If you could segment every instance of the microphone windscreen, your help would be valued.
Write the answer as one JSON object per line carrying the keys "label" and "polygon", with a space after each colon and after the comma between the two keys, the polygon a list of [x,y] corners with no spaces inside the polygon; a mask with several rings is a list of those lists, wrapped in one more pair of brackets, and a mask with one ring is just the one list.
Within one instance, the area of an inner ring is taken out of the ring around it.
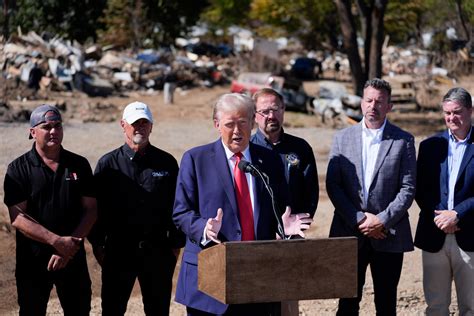
{"label": "microphone windscreen", "polygon": [[244,160],[240,160],[240,162],[238,164],[238,168],[242,171],[246,173],[247,173],[251,171],[250,164],[248,161]]}

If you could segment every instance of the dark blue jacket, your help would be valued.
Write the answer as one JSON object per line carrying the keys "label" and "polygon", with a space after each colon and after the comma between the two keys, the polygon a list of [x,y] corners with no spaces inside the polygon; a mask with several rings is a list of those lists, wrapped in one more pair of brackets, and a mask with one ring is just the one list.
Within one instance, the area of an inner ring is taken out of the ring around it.
{"label": "dark blue jacket", "polygon": [[[228,306],[197,290],[197,273],[198,253],[204,248],[201,242],[207,220],[216,216],[218,208],[223,208],[223,222],[218,237],[221,241],[241,241],[241,232],[238,209],[234,191],[233,180],[222,143],[220,139],[213,143],[191,149],[184,154],[182,159],[178,177],[173,216],[176,226],[187,235],[175,297],[177,302],[196,309],[220,315],[226,311]],[[286,202],[285,184],[281,161],[272,151],[250,143],[250,152],[252,163],[268,175],[276,197],[279,199],[281,212]],[[269,195],[266,191],[262,182],[259,178],[255,178],[255,201],[258,211],[256,227],[256,240],[270,240],[276,237],[277,226]],[[205,247],[213,246],[212,242]]]}
{"label": "dark blue jacket", "polygon": [[[437,252],[443,247],[446,234],[437,227],[434,222],[434,210],[448,210],[448,204],[448,136],[448,130],[427,139],[420,144],[417,166],[417,179],[416,200],[421,210],[415,237],[415,246],[429,252]],[[471,133],[461,164],[455,187],[454,200],[454,210],[458,213],[459,221],[457,225],[461,229],[455,234],[458,245],[465,251],[474,251],[474,163],[473,159],[474,153],[474,133]]]}

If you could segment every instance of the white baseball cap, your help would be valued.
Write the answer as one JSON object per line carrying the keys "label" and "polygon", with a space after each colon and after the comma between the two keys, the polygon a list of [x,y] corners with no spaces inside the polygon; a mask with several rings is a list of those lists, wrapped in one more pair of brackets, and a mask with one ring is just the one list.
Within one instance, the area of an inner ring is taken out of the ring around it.
{"label": "white baseball cap", "polygon": [[138,120],[143,118],[148,120],[149,122],[153,123],[153,120],[151,112],[146,104],[141,102],[136,101],[131,103],[126,106],[123,112],[123,115],[122,119],[126,121],[128,124],[132,124]]}

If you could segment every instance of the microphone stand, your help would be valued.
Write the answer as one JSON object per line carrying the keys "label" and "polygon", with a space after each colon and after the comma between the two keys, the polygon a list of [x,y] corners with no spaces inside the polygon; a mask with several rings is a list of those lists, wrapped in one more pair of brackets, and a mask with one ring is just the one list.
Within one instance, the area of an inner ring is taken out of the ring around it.
{"label": "microphone stand", "polygon": [[284,230],[284,226],[282,224],[280,216],[279,216],[277,211],[278,207],[275,200],[273,191],[269,184],[269,180],[268,175],[262,172],[253,165],[249,163],[248,164],[247,166],[251,168],[252,172],[251,172],[254,176],[255,174],[259,176],[263,182],[265,187],[269,194],[271,198],[272,203],[272,207],[275,217],[277,221],[277,233],[280,237],[283,240],[288,239],[285,234]]}

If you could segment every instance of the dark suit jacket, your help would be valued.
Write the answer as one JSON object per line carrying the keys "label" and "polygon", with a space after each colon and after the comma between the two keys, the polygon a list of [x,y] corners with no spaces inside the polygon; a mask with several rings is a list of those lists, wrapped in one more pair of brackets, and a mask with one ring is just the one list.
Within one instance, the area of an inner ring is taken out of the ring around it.
{"label": "dark suit jacket", "polygon": [[[420,208],[420,215],[415,238],[415,246],[426,251],[433,252],[439,251],[443,246],[446,234],[437,227],[434,222],[434,210],[444,210],[448,209],[448,131],[445,131],[427,139],[420,144],[418,159],[418,177],[416,200]],[[461,164],[455,187],[454,200],[454,209],[458,214],[459,219],[458,226],[461,230],[455,233],[458,245],[465,251],[474,251],[474,143],[474,133],[471,133]]]}
{"label": "dark suit jacket", "polygon": [[362,122],[337,133],[334,139],[327,171],[326,184],[328,195],[335,208],[335,212],[330,231],[330,237],[357,236],[359,240],[359,246],[368,239],[359,232],[357,223],[365,217],[364,212],[369,212],[377,215],[388,231],[387,238],[379,240],[369,238],[368,240],[375,250],[389,252],[403,252],[413,250],[413,244],[407,209],[411,206],[415,193],[416,169],[416,157],[413,136],[387,121],[382,136],[382,140],[376,161],[367,204],[364,203],[363,190],[362,145]]}
{"label": "dark suit jacket", "polygon": [[[197,261],[198,253],[204,248],[201,243],[205,226],[208,219],[216,216],[218,207],[223,209],[223,223],[218,237],[222,242],[229,241],[241,241],[241,233],[237,204],[234,191],[234,187],[223,145],[220,139],[213,143],[191,149],[183,155],[178,178],[173,217],[175,223],[187,236],[176,293],[176,301],[192,308],[216,314],[223,314],[228,306],[197,290]],[[276,197],[280,199],[280,210],[284,205],[286,194],[284,189],[283,166],[279,157],[267,149],[250,143],[250,151],[252,163],[268,174]],[[255,217],[256,223],[256,240],[270,240],[276,238],[276,221],[271,204],[270,196],[265,190],[263,183],[259,178],[255,178],[255,185],[256,189],[255,202],[259,215]],[[210,247],[213,243],[205,246]]]}

